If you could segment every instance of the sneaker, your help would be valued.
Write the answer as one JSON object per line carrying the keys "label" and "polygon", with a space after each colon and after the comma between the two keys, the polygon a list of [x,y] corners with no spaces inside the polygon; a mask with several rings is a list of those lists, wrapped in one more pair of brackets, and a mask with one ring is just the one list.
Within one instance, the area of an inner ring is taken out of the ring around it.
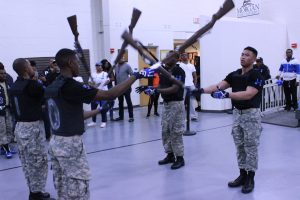
{"label": "sneaker", "polygon": [[195,108],[195,111],[200,112],[201,112],[201,107],[199,106]]}
{"label": "sneaker", "polygon": [[134,118],[129,118],[128,122],[134,122]]}
{"label": "sneaker", "polygon": [[87,124],[88,127],[95,126],[97,124],[95,122],[91,122]]}
{"label": "sneaker", "polygon": [[12,158],[13,155],[12,154],[10,151],[6,151],[5,153],[5,157],[8,159]]}
{"label": "sneaker", "polygon": [[103,128],[107,127],[106,126],[106,123],[104,122],[102,123],[101,123],[100,127]]}
{"label": "sneaker", "polygon": [[160,116],[159,113],[154,113],[154,115],[159,117]]}
{"label": "sneaker", "polygon": [[147,118],[150,117],[150,114],[147,114],[146,116]]}

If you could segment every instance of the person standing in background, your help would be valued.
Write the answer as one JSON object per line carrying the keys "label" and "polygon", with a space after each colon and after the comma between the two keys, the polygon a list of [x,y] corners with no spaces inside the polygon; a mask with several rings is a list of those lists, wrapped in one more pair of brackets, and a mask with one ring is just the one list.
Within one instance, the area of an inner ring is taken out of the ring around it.
{"label": "person standing in background", "polygon": [[[117,121],[124,120],[124,97],[125,99],[127,104],[129,116],[129,122],[133,122],[134,121],[133,108],[131,97],[131,93],[132,89],[130,88],[118,97],[119,105],[119,117],[114,120]],[[129,77],[133,75],[133,72],[130,65],[126,62],[125,61],[123,57],[116,66],[115,68],[116,84],[117,85],[121,84],[122,83],[128,79]]]}
{"label": "person standing in background", "polygon": [[282,62],[280,66],[278,75],[275,77],[278,79],[282,78],[283,80],[283,87],[285,96],[286,106],[285,105],[285,110],[290,111],[292,106],[295,111],[298,107],[297,100],[297,87],[299,84],[299,72],[300,74],[299,65],[299,61],[295,58],[293,56],[293,50],[291,49],[287,49],[286,52],[286,57]]}
{"label": "person standing in background", "polygon": [[[96,73],[94,73],[90,76],[92,76],[92,79],[89,80],[90,84],[94,84],[93,86],[98,89],[101,90],[107,91],[108,89],[107,85],[109,82],[109,80],[107,72],[103,71],[103,67],[101,62],[97,62],[95,65],[96,69]],[[101,114],[102,122],[100,126],[101,128],[105,128],[106,126],[107,118],[106,111],[101,111]],[[103,105],[104,101],[92,101],[91,104],[91,110],[93,110],[97,108],[99,105],[100,107]],[[96,117],[97,117],[96,115],[92,117],[92,122],[91,122],[86,126],[92,126],[96,125]],[[93,79],[93,83],[92,81]]]}
{"label": "person standing in background", "polygon": [[[187,53],[182,53],[181,56],[181,61],[179,65],[184,71],[185,73],[186,78],[185,79],[185,83],[184,98],[186,98],[187,93],[188,89],[190,91],[194,90],[197,83],[197,77],[195,67],[190,63],[189,62]],[[190,116],[192,121],[197,121],[198,117],[197,118],[197,113],[195,112],[194,103],[194,96],[191,96],[190,99],[190,103],[189,101],[190,107],[189,106],[190,112]],[[187,102],[186,103],[187,105]]]}
{"label": "person standing in background", "polygon": [[[106,59],[105,59],[101,60],[101,61],[103,69],[104,72],[108,73],[109,83],[107,85],[108,89],[111,89],[113,86],[113,82],[115,81],[115,77],[114,72],[113,72],[111,63]],[[109,111],[110,119],[112,122],[114,119],[113,114],[114,116],[113,108],[115,106],[112,106],[112,107]],[[111,100],[112,105],[114,105],[114,100]]]}
{"label": "person standing in background", "polygon": [[[154,93],[154,94],[149,96],[148,109],[147,113],[147,117],[151,116],[150,115],[153,104],[154,104],[154,115],[159,116],[160,116],[158,112],[158,101],[160,94],[158,93]],[[159,75],[160,74],[156,73],[155,72],[154,77],[148,79],[148,86],[153,86],[153,88],[158,88],[159,84]]]}

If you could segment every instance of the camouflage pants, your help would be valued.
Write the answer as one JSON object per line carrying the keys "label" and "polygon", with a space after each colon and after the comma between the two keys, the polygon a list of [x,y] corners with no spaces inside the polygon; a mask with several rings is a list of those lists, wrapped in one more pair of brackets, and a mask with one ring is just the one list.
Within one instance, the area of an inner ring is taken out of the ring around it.
{"label": "camouflage pants", "polygon": [[47,152],[45,146],[45,137],[44,126],[42,121],[37,121],[33,122],[17,122],[15,130],[15,134],[16,136],[19,154],[19,157],[21,161],[26,180],[29,188],[31,192],[45,191],[45,187],[47,178],[48,169]]}
{"label": "camouflage pants", "polygon": [[64,137],[60,136],[52,135],[50,142],[49,151],[51,158],[53,174],[53,179],[55,188],[58,194],[58,200],[89,200],[90,196],[89,188],[90,172],[85,151],[84,145],[80,136]]}
{"label": "camouflage pants", "polygon": [[261,133],[262,129],[261,124],[261,114],[259,108],[253,108],[249,109],[240,111],[236,109],[233,110],[234,122],[232,130],[232,134],[236,148],[237,152],[237,157],[238,165],[240,169],[244,169],[248,171],[256,171],[258,166],[258,152],[259,140]]}
{"label": "camouflage pants", "polygon": [[185,111],[183,101],[176,101],[172,102],[167,102],[169,103],[164,102],[164,106],[162,114],[162,140],[164,148],[166,153],[171,153],[173,152],[175,156],[183,156],[184,154],[184,149],[183,138],[182,136],[185,130]]}
{"label": "camouflage pants", "polygon": [[9,109],[5,109],[5,116],[1,116],[0,114],[0,145],[7,144],[11,143],[14,139],[14,136],[12,128],[13,127],[12,122],[12,117]]}

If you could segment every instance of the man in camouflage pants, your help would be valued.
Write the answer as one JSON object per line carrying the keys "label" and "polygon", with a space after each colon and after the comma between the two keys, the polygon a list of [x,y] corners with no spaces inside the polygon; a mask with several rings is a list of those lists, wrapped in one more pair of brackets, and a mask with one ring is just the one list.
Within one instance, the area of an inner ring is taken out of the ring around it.
{"label": "man in camouflage pants", "polygon": [[12,158],[12,152],[9,146],[9,143],[13,142],[14,136],[12,128],[12,118],[11,114],[8,90],[10,86],[7,81],[6,78],[6,72],[4,68],[4,66],[0,61],[0,149],[1,153],[3,153],[7,159]]}
{"label": "man in camouflage pants", "polygon": [[134,83],[136,79],[145,77],[143,74],[135,73],[125,81],[109,90],[99,90],[80,83],[72,78],[78,76],[79,72],[79,60],[74,51],[69,49],[62,49],[57,52],[55,58],[62,74],[56,78],[45,90],[45,95],[47,99],[47,103],[51,127],[53,132],[49,145],[49,153],[51,157],[52,166],[54,178],[54,185],[58,195],[58,200],[86,200],[90,199],[89,181],[91,177],[84,145],[81,136],[84,132],[84,120],[101,112],[101,108],[90,111],[83,111],[83,103],[91,103],[92,101],[109,100],[116,98],[119,94],[123,94]]}
{"label": "man in camouflage pants", "polygon": [[31,80],[31,77],[35,74],[27,59],[19,58],[13,62],[13,68],[18,75],[17,79],[12,86],[10,91],[12,98],[13,108],[17,123],[15,128],[15,132],[20,158],[27,183],[30,192],[29,196],[29,200],[53,200],[48,192],[44,192],[46,184],[48,170],[47,153],[45,146],[45,134],[43,122],[41,121],[42,115],[42,104],[44,92],[43,86],[35,80]]}
{"label": "man in camouflage pants", "polygon": [[[260,73],[256,70],[252,68],[257,56],[257,50],[252,47],[246,47],[243,51],[241,55],[240,61],[242,68],[228,74],[224,80],[217,84],[203,89],[199,89],[200,93],[211,93],[212,97],[218,99],[231,98],[234,108],[233,112],[234,116],[234,121],[232,129],[232,134],[237,151],[237,158],[240,171],[240,176],[236,179],[228,183],[228,187],[237,187],[242,186],[242,193],[250,193],[254,188],[254,181],[255,171],[257,170],[258,162],[258,150],[259,140],[261,133],[261,122],[260,105],[264,80]],[[230,93],[223,91],[232,86],[232,92]]]}
{"label": "man in camouflage pants", "polygon": [[[164,101],[164,106],[162,116],[162,138],[163,146],[167,155],[166,157],[158,162],[159,165],[163,165],[173,163],[171,166],[171,169],[177,169],[185,165],[184,157],[184,149],[183,138],[182,136],[185,130],[185,111],[184,107],[183,98],[184,88],[177,85],[173,80],[168,78],[162,74],[159,74],[159,88],[154,88],[151,86],[140,86],[135,89],[139,93],[143,92],[147,95],[154,95],[160,92]],[[184,85],[185,81],[185,74],[184,70],[176,65],[178,57],[171,60],[166,64],[165,69],[171,73],[173,78],[174,77]],[[171,51],[168,55],[173,52]]]}

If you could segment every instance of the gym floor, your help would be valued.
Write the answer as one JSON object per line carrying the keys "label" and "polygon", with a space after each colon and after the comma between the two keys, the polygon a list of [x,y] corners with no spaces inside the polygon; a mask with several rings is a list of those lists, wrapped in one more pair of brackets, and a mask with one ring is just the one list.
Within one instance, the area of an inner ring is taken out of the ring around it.
{"label": "gym floor", "polygon": [[[186,166],[177,170],[171,170],[170,165],[160,166],[156,162],[165,156],[161,141],[160,122],[161,118],[153,115],[146,119],[146,108],[134,108],[135,119],[134,123],[129,123],[126,117],[124,121],[116,122],[108,122],[106,128],[100,128],[101,115],[97,120],[97,126],[89,127],[83,136],[85,144],[92,175],[92,179],[90,183],[91,200],[178,200],[197,200],[201,199],[208,200],[265,200],[269,199],[276,200],[300,200],[300,194],[300,144],[300,133],[299,128],[293,128],[264,124],[259,151],[259,168],[255,177],[255,190],[249,194],[240,193],[241,188],[227,188],[227,182],[235,178],[239,172],[235,155],[235,149],[231,133],[232,115],[224,113],[199,113],[198,122],[191,122],[191,130],[196,131],[197,135],[184,137]],[[18,156],[14,155],[12,159],[8,160],[1,155],[0,162],[0,200],[24,200],[28,198],[28,191]],[[48,180],[46,189],[52,196],[56,196],[52,180],[52,173],[49,168]],[[127,116],[127,109],[124,114]]]}

